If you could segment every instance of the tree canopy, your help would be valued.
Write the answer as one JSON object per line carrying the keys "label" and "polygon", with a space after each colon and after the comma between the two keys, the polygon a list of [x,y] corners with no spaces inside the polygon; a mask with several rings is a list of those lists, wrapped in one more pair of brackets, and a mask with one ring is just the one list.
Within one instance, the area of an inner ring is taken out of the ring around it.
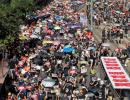
{"label": "tree canopy", "polygon": [[[23,24],[25,20],[26,16],[27,13],[30,12],[34,11],[35,9],[39,8],[39,6],[37,2],[39,2],[39,0],[38,1],[36,0],[4,0],[0,1],[0,46],[6,45],[11,42],[13,42],[16,37],[18,37],[19,31],[19,25]],[[40,2],[43,1],[43,2],[48,0],[40,0]]]}

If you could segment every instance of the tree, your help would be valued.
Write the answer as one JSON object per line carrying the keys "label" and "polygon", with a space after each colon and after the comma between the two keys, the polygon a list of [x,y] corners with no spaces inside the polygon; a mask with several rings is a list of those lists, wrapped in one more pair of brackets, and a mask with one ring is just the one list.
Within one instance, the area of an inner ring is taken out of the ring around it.
{"label": "tree", "polygon": [[23,24],[25,22],[26,16],[28,13],[29,12],[33,12],[35,10],[41,8],[44,4],[44,6],[48,4],[48,3],[53,0],[1,0],[0,3],[0,45],[8,45],[9,43],[14,41],[14,39],[16,39],[19,35],[18,36],[19,32],[19,25]]}
{"label": "tree", "polygon": [[0,45],[6,45],[10,42],[14,42],[13,41],[17,36],[18,38],[19,29],[19,25],[23,23],[24,23],[25,17],[26,19],[26,14],[28,11],[32,11],[35,6],[35,2],[32,0],[11,0],[10,3],[4,4],[1,3],[0,6]]}

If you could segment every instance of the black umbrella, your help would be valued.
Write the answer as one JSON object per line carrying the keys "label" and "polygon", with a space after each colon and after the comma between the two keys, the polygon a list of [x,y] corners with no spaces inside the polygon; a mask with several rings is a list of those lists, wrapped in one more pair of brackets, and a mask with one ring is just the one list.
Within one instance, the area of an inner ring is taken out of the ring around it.
{"label": "black umbrella", "polygon": [[48,50],[52,47],[50,46],[45,46],[41,49],[46,50]]}
{"label": "black umbrella", "polygon": [[61,39],[59,40],[61,44],[65,44],[71,42],[69,40],[65,39]]}
{"label": "black umbrella", "polygon": [[96,95],[97,96],[99,96],[99,91],[98,93],[99,89],[97,88],[92,88],[89,90],[87,91],[90,92]]}
{"label": "black umbrella", "polygon": [[37,56],[33,59],[33,63],[37,65],[43,65],[43,61],[41,56]]}
{"label": "black umbrella", "polygon": [[62,52],[55,52],[54,55],[56,57],[61,57],[65,54]]}

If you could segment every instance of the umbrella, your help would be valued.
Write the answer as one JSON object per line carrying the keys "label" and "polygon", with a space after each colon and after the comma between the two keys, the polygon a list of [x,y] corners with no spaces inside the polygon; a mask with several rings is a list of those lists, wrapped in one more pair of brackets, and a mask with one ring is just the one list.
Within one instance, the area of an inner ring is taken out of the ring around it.
{"label": "umbrella", "polygon": [[32,86],[26,86],[26,89],[31,90],[32,88]]}
{"label": "umbrella", "polygon": [[55,51],[54,56],[59,57],[61,57],[65,54],[62,52],[56,52]]}
{"label": "umbrella", "polygon": [[55,18],[58,22],[59,21],[62,19],[62,16],[55,16]]}
{"label": "umbrella", "polygon": [[46,40],[42,42],[44,43],[42,44],[52,44],[53,42],[54,41]]}
{"label": "umbrella", "polygon": [[61,43],[58,41],[54,41],[53,44],[55,45],[59,45]]}
{"label": "umbrella", "polygon": [[27,40],[27,36],[26,36],[22,34],[23,35],[19,35],[19,39],[25,41],[23,40]]}
{"label": "umbrella", "polygon": [[25,65],[24,64],[24,62],[23,61],[19,61],[18,65],[21,66]]}
{"label": "umbrella", "polygon": [[74,2],[70,2],[70,4],[75,5],[82,4],[84,2],[78,1],[72,1]]}
{"label": "umbrella", "polygon": [[45,36],[46,39],[50,39],[50,36]]}
{"label": "umbrella", "polygon": [[39,33],[41,29],[42,28],[38,27],[35,29],[35,33]]}
{"label": "umbrella", "polygon": [[23,86],[19,86],[18,89],[18,90],[22,91],[27,89]]}
{"label": "umbrella", "polygon": [[55,81],[50,77],[48,77],[44,79],[41,84],[45,87],[49,87],[47,88],[52,87],[55,85]]}
{"label": "umbrella", "polygon": [[79,64],[88,64],[88,62],[86,61],[79,61]]}
{"label": "umbrella", "polygon": [[62,28],[59,26],[55,26],[54,29],[56,30],[60,30]]}
{"label": "umbrella", "polygon": [[88,47],[90,48],[86,49],[90,51],[91,50],[95,51],[97,49],[94,47]]}
{"label": "umbrella", "polygon": [[110,45],[110,43],[103,43],[102,46],[105,47],[109,47]]}
{"label": "umbrella", "polygon": [[116,24],[118,23],[114,24],[114,26],[120,26],[120,24]]}
{"label": "umbrella", "polygon": [[77,73],[77,69],[71,69],[67,72],[72,75],[73,75]]}
{"label": "umbrella", "polygon": [[116,11],[117,14],[121,14],[123,12],[119,11]]}
{"label": "umbrella", "polygon": [[34,34],[30,36],[30,38],[39,39],[41,39],[41,37],[37,35],[34,35]]}
{"label": "umbrella", "polygon": [[86,94],[85,97],[87,98],[95,96],[95,94],[94,94],[90,92]]}
{"label": "umbrella", "polygon": [[38,65],[34,67],[37,68],[35,69],[39,70],[43,67]]}
{"label": "umbrella", "polygon": [[96,88],[92,88],[87,92],[90,92],[94,94],[95,95],[99,95],[98,91],[100,90]]}
{"label": "umbrella", "polygon": [[116,52],[120,52],[122,50],[119,48],[115,48],[115,49]]}
{"label": "umbrella", "polygon": [[63,52],[68,53],[70,53],[74,51],[76,49],[69,47],[71,48],[65,48],[64,47]]}
{"label": "umbrella", "polygon": [[25,35],[29,35],[29,32],[24,32],[21,34]]}
{"label": "umbrella", "polygon": [[70,28],[75,29],[83,27],[82,26],[82,24],[78,23],[75,24],[71,26],[70,27]]}
{"label": "umbrella", "polygon": [[43,63],[42,59],[37,57],[35,59],[34,57],[33,63],[38,65],[42,65]]}
{"label": "umbrella", "polygon": [[38,54],[34,54],[30,56],[29,59],[32,59],[36,57],[37,55]]}
{"label": "umbrella", "polygon": [[40,57],[45,58],[50,58],[50,55],[49,54],[44,52],[40,52],[39,55]]}
{"label": "umbrella", "polygon": [[63,48],[71,48],[71,45],[67,45]]}
{"label": "umbrella", "polygon": [[60,39],[60,43],[64,44],[69,43],[69,40],[65,39]]}
{"label": "umbrella", "polygon": [[50,46],[45,46],[41,49],[46,50],[48,50],[52,47]]}

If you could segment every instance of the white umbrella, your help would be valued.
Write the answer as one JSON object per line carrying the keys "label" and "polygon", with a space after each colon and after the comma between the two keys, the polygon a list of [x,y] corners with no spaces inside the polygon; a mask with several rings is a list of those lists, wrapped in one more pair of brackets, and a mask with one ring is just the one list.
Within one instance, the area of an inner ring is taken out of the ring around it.
{"label": "white umbrella", "polygon": [[118,23],[114,24],[114,26],[120,26],[120,24],[116,24]]}
{"label": "white umbrella", "polygon": [[50,77],[48,77],[44,79],[41,84],[42,85],[45,87],[49,87],[47,88],[52,87],[55,85],[55,81]]}
{"label": "white umbrella", "polygon": [[38,36],[36,35],[31,35],[30,38],[38,38]]}
{"label": "white umbrella", "polygon": [[34,34],[30,36],[30,38],[39,39],[41,39],[41,37],[37,35],[34,35]]}
{"label": "white umbrella", "polygon": [[102,46],[105,47],[110,47],[110,43],[103,43]]}
{"label": "white umbrella", "polygon": [[85,96],[86,98],[93,97],[95,95],[92,93],[87,93]]}
{"label": "white umbrella", "polygon": [[24,32],[21,34],[25,35],[29,35],[29,32]]}
{"label": "white umbrella", "polygon": [[38,54],[34,54],[30,56],[29,59],[31,59],[35,58]]}
{"label": "white umbrella", "polygon": [[35,69],[39,70],[43,67],[38,65],[34,67],[37,68]]}
{"label": "white umbrella", "polygon": [[97,49],[94,47],[88,47],[87,51],[88,49],[88,51]]}
{"label": "white umbrella", "polygon": [[39,33],[41,30],[40,26],[39,28],[38,26],[35,30],[36,33]]}

